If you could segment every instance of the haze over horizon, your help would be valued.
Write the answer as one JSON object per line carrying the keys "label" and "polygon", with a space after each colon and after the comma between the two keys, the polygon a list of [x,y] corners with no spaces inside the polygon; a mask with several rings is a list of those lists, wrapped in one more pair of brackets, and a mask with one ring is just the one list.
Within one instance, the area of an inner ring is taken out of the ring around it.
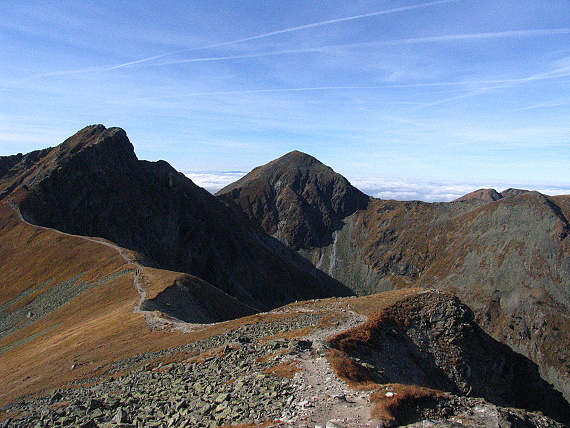
{"label": "haze over horizon", "polygon": [[125,128],[140,159],[165,159],[181,172],[212,171],[219,177],[227,171],[248,171],[292,150],[307,152],[347,177],[354,185],[372,196],[401,199],[447,200],[480,187],[522,187],[551,193],[570,193],[569,155],[570,71],[570,3],[566,0],[481,2],[470,0],[325,2],[192,2],[85,1],[9,2],[0,3],[0,37],[3,66],[0,70],[0,156],[56,145],[86,125],[97,123]]}
{"label": "haze over horizon", "polygon": [[[570,186],[558,185],[550,185],[543,183],[506,183],[485,181],[475,182],[468,182],[459,180],[453,181],[424,180],[407,178],[383,177],[360,175],[355,174],[346,176],[353,186],[370,196],[381,199],[392,199],[402,201],[420,200],[426,202],[449,202],[476,190],[492,188],[500,192],[509,188],[515,188],[541,192],[547,195],[570,195]],[[221,172],[213,171],[203,172],[186,172],[185,175],[198,185],[213,194],[244,176],[250,171],[231,171]]]}

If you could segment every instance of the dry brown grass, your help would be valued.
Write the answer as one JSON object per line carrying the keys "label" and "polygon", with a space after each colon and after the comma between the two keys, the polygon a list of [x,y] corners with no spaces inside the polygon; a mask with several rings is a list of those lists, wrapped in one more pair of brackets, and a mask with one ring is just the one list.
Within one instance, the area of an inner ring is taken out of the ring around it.
{"label": "dry brown grass", "polygon": [[[14,347],[0,355],[0,377],[3,381],[0,390],[0,404],[4,404],[22,395],[34,394],[46,389],[58,388],[73,380],[104,373],[112,362],[144,352],[178,346],[190,341],[188,336],[181,333],[169,333],[150,330],[146,325],[142,314],[133,313],[133,308],[139,298],[133,284],[133,273],[131,272],[87,290],[38,321],[0,340],[0,346]],[[3,201],[0,205],[0,234],[2,241],[0,248],[0,305],[10,301],[28,289],[50,281],[42,292],[79,274],[83,274],[81,281],[93,282],[120,270],[133,268],[113,249],[98,243],[48,230],[29,226],[21,222],[13,210]],[[157,281],[155,286],[164,288],[170,284]],[[171,274],[165,275],[165,280],[169,280]],[[37,289],[30,297],[37,295]]]}
{"label": "dry brown grass", "polygon": [[333,349],[328,353],[327,358],[336,376],[348,383],[353,389],[374,389],[379,385],[376,381],[374,376],[365,368],[348,357],[343,352]]}
{"label": "dry brown grass", "polygon": [[263,370],[263,373],[273,376],[277,377],[286,378],[292,379],[296,373],[300,372],[301,368],[298,362],[292,361],[288,361],[286,362],[282,362],[272,367],[269,367]]}
{"label": "dry brown grass", "polygon": [[419,415],[422,408],[428,407],[436,404],[437,400],[444,396],[443,392],[413,385],[391,384],[385,385],[370,395],[370,401],[373,405],[371,413],[371,418],[404,424],[413,423]]}

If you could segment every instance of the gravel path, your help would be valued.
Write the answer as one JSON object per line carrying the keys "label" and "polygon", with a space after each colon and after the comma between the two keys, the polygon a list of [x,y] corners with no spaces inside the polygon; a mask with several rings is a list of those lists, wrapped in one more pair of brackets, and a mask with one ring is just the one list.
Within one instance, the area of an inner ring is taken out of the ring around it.
{"label": "gravel path", "polygon": [[344,303],[333,303],[329,309],[343,315],[343,319],[328,327],[318,329],[302,338],[305,348],[301,348],[298,353],[286,357],[298,363],[301,369],[294,377],[296,390],[295,397],[288,411],[284,413],[284,421],[279,427],[333,427],[354,428],[376,426],[369,421],[370,405],[368,399],[370,392],[357,391],[349,388],[345,382],[336,377],[326,357],[328,351],[326,340],[336,334],[354,327],[365,322],[368,318],[353,311]]}

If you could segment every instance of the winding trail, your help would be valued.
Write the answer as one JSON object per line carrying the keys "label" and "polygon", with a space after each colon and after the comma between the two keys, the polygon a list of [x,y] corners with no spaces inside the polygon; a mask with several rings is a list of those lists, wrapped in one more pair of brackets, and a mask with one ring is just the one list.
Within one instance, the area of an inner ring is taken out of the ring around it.
{"label": "winding trail", "polygon": [[368,317],[353,310],[350,305],[342,302],[333,302],[325,309],[315,309],[307,307],[284,308],[273,313],[283,313],[291,311],[300,312],[308,312],[336,314],[342,316],[340,320],[329,326],[319,328],[300,339],[312,341],[311,351],[301,352],[285,357],[284,361],[294,361],[301,370],[294,375],[296,391],[283,415],[283,423],[276,427],[285,428],[304,426],[308,427],[371,428],[378,425],[369,419],[371,406],[369,399],[370,391],[353,389],[336,375],[327,358],[329,350],[326,341],[332,336],[360,325],[367,321]]}
{"label": "winding trail", "polygon": [[145,322],[151,327],[156,324],[153,314],[140,309],[142,303],[146,300],[147,294],[145,287],[147,283],[144,277],[143,270],[143,266],[128,254],[127,250],[103,238],[97,237],[92,237],[72,234],[52,228],[36,225],[26,220],[23,216],[17,203],[16,203],[9,194],[7,197],[7,203],[16,214],[19,220],[23,223],[34,228],[51,231],[69,237],[78,238],[108,247],[116,251],[123,260],[134,268],[133,279],[133,285],[139,296],[138,300],[133,307],[133,313],[141,313],[145,315]]}

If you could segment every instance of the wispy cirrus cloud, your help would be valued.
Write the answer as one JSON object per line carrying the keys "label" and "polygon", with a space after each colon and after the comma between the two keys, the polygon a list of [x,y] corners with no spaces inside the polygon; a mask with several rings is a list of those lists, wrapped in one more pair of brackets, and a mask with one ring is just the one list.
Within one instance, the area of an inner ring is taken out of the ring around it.
{"label": "wispy cirrus cloud", "polygon": [[[37,7],[25,2],[0,3],[0,30],[4,63],[0,76],[5,112],[31,118],[20,123],[4,122],[4,152],[24,151],[25,135],[39,144],[53,134],[52,146],[91,122],[126,128],[141,158],[154,159],[172,156],[178,170],[244,170],[294,149],[305,151],[349,173],[353,171],[420,178],[496,179],[505,182],[525,179],[555,181],[566,176],[568,157],[568,81],[570,77],[568,3],[564,0],[552,0],[546,9],[538,0],[490,2],[396,0],[379,11],[378,1],[330,2],[269,3],[262,8],[240,2],[178,2],[170,8],[138,8],[126,2],[111,3],[92,0],[73,3],[56,1]],[[46,121],[46,135],[32,130],[38,121]],[[392,188],[377,192],[423,192],[412,188]]]}
{"label": "wispy cirrus cloud", "polygon": [[[528,38],[544,36],[553,36],[570,34],[570,28],[556,28],[554,29],[536,29],[478,33],[453,34],[437,36],[399,39],[368,42],[307,47],[294,49],[287,49],[236,55],[200,57],[171,60],[149,64],[146,66],[163,66],[190,63],[223,61],[250,59],[274,56],[307,53],[331,53],[342,49],[371,48],[386,46],[424,44],[463,41],[472,41],[507,38]],[[124,67],[143,63],[173,55],[191,51],[197,49],[184,50],[160,55],[127,63],[117,66],[99,69],[98,71],[107,71],[119,67]],[[254,40],[258,37],[254,37],[242,40]],[[216,47],[225,45],[221,44],[208,47]],[[268,33],[271,34],[279,34],[280,32]],[[295,28],[300,30],[305,26]],[[208,49],[204,47],[199,49]],[[502,83],[498,81],[494,83]]]}
{"label": "wispy cirrus cloud", "polygon": [[[35,77],[45,77],[64,74],[76,74],[95,72],[105,72],[150,62],[163,58],[184,53],[221,47],[262,39],[284,34],[351,21],[414,10],[428,8],[444,4],[459,2],[464,0],[439,0],[431,2],[394,8],[374,12],[333,19],[320,21],[255,35],[248,37],[196,47],[172,51],[110,66],[80,69],[43,74]],[[286,53],[293,53],[293,51],[278,53],[280,52],[255,55],[232,56],[205,58],[206,59],[181,60],[185,62],[219,61],[220,60],[252,58],[258,56],[276,55]],[[174,61],[170,63],[180,63],[180,61]]]}

